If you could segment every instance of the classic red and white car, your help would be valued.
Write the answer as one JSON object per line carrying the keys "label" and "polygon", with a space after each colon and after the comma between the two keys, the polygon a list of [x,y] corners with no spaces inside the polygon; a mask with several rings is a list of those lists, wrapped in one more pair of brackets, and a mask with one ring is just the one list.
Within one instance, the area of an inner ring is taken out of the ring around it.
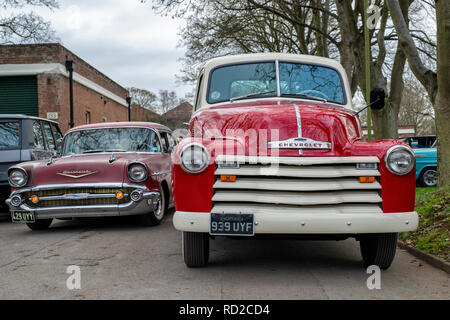
{"label": "classic red and white car", "polygon": [[[418,216],[414,209],[415,185],[415,158],[411,149],[402,142],[395,140],[363,141],[359,118],[352,109],[352,97],[346,73],[339,63],[330,59],[312,56],[268,53],[219,57],[206,63],[199,74],[195,100],[195,108],[190,123],[190,136],[179,143],[173,155],[173,176],[175,205],[174,226],[183,233],[182,242],[184,260],[188,267],[206,266],[209,258],[209,240],[219,235],[241,237],[282,237],[342,240],[352,236],[360,241],[361,252],[365,264],[388,268],[395,255],[398,232],[415,230],[418,224]],[[384,92],[373,90],[373,110],[384,107]]]}
{"label": "classic red and white car", "polygon": [[10,208],[13,222],[25,222],[33,230],[47,229],[55,218],[70,218],[139,215],[143,225],[157,225],[162,220],[167,209],[173,204],[170,154],[174,146],[170,129],[160,124],[144,122],[114,122],[79,126],[72,129],[64,136],[59,157],[54,157],[48,160],[28,162],[11,167],[8,172],[12,193],[6,202]]}

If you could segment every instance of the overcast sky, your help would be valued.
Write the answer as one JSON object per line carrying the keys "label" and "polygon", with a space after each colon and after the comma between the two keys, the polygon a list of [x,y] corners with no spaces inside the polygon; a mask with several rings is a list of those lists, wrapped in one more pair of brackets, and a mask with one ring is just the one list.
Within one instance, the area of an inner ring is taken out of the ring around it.
{"label": "overcast sky", "polygon": [[163,17],[153,12],[151,1],[144,3],[139,0],[59,0],[60,8],[54,11],[43,9],[35,10],[51,23],[63,45],[124,87],[132,86],[149,90],[156,93],[160,89],[174,90],[180,98],[192,90],[192,86],[177,85],[175,75],[179,73],[181,66],[179,59],[184,53],[184,48],[177,48],[179,38],[177,33],[183,21],[167,17]]}

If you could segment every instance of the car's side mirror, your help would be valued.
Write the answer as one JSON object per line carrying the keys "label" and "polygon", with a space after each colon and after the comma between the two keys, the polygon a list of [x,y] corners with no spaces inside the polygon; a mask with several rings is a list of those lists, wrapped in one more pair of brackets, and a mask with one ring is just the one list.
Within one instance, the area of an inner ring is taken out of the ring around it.
{"label": "car's side mirror", "polygon": [[384,89],[380,88],[375,88],[371,90],[370,95],[370,105],[371,109],[376,110],[380,110],[384,108],[385,104],[385,93]]}
{"label": "car's side mirror", "polygon": [[56,140],[56,149],[59,154],[61,152],[62,142],[62,138],[60,138]]}

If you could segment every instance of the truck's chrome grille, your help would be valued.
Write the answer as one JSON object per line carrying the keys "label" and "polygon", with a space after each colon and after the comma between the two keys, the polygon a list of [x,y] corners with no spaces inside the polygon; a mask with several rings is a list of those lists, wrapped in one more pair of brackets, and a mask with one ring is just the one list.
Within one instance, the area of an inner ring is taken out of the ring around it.
{"label": "truck's chrome grille", "polygon": [[[381,172],[376,168],[368,169],[357,169],[357,163],[379,163],[378,157],[353,157],[331,158],[323,157],[311,158],[278,158],[279,162],[277,165],[267,163],[267,157],[241,157],[237,158],[223,157],[218,157],[216,162],[220,164],[225,163],[230,164],[234,161],[237,165],[221,165],[216,167],[213,199],[213,211],[221,210],[229,212],[245,208],[252,208],[252,210],[262,210],[262,206],[274,211],[285,210],[289,208],[293,210],[308,210],[312,212],[317,208],[323,209],[327,207],[334,212],[338,212],[342,209],[367,210],[381,211],[381,186],[378,180]],[[220,175],[236,176],[235,182],[225,182],[220,179]],[[360,183],[359,177],[375,177],[375,181],[371,183]]]}

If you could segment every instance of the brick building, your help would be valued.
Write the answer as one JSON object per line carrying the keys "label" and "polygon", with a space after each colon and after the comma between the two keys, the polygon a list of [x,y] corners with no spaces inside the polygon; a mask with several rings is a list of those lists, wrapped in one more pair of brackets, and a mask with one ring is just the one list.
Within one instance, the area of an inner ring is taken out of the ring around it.
{"label": "brick building", "polygon": [[161,123],[162,121],[162,116],[150,110],[141,107],[141,106],[132,103],[131,108],[131,121],[143,121]]}
{"label": "brick building", "polygon": [[189,102],[184,102],[162,115],[163,120],[162,121],[165,125],[174,130],[178,128],[184,128],[186,127],[185,123],[189,122],[192,114],[193,107]]}
{"label": "brick building", "polygon": [[128,107],[125,99],[128,94],[127,90],[87,63],[60,44],[37,44],[35,45],[0,45],[0,113],[19,114],[24,114],[52,119],[58,122],[63,132],[69,129],[70,118],[69,75],[65,66],[66,60],[73,60],[74,64],[73,82],[74,102],[74,126],[89,123],[101,122],[128,121]]}

